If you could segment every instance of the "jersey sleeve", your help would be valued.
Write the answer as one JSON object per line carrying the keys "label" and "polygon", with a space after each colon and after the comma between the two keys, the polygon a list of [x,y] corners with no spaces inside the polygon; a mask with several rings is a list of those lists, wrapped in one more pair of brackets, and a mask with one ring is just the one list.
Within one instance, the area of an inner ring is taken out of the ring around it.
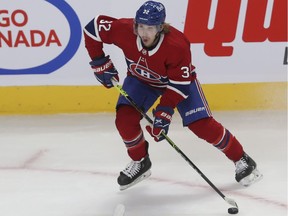
{"label": "jersey sleeve", "polygon": [[167,87],[165,91],[160,100],[160,106],[168,106],[174,108],[176,107],[178,103],[185,99],[189,96],[190,92],[189,90],[191,81],[196,78],[196,73],[194,72],[195,68],[191,63],[191,57],[190,44],[186,44],[182,46],[178,46],[173,48],[170,53],[167,62],[167,71],[169,82]]}
{"label": "jersey sleeve", "polygon": [[103,43],[105,43],[109,44],[113,43],[113,33],[112,29],[113,25],[113,22],[117,20],[116,18],[101,15],[92,19],[83,29],[85,42],[85,46],[91,59],[93,59],[103,55],[105,55],[103,49]]}

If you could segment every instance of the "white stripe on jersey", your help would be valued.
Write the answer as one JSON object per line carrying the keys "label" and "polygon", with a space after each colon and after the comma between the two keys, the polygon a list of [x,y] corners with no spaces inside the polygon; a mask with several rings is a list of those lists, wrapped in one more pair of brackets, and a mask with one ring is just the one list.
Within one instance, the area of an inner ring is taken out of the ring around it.
{"label": "white stripe on jersey", "polygon": [[[85,27],[84,30],[85,34],[86,34],[93,39],[99,42],[102,42],[102,40],[99,34],[98,29],[97,21],[99,16],[98,16],[94,18],[94,27],[95,31],[96,32],[90,33]],[[95,33],[95,36],[94,34]]]}
{"label": "white stripe on jersey", "polygon": [[176,88],[173,87],[168,85],[167,88],[175,92],[180,95],[185,99],[189,96],[187,95],[186,95],[182,92]]}
{"label": "white stripe on jersey", "polygon": [[177,81],[169,79],[170,83],[178,85],[190,85],[191,81]]}

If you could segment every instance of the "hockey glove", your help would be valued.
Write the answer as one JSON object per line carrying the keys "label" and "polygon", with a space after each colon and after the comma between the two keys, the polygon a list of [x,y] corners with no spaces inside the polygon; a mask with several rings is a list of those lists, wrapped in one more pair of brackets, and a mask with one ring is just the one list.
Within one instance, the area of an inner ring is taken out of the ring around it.
{"label": "hockey glove", "polygon": [[115,68],[111,60],[109,55],[104,57],[96,59],[90,62],[90,64],[94,72],[94,74],[97,80],[103,85],[107,88],[109,88],[113,87],[113,85],[111,81],[112,77],[114,77],[119,81],[118,71]]}
{"label": "hockey glove", "polygon": [[153,127],[149,126],[151,125],[146,126],[146,129],[156,142],[158,142],[164,139],[164,136],[160,134],[163,132],[166,134],[168,133],[169,128],[172,118],[173,113],[174,115],[174,111],[173,109],[169,107],[157,106],[157,107],[153,112],[154,119],[153,123]]}

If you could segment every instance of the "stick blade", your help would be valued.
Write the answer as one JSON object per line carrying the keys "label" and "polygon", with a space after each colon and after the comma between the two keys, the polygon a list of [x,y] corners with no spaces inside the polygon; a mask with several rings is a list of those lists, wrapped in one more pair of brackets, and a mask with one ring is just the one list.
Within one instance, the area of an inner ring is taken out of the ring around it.
{"label": "stick blade", "polygon": [[124,216],[125,212],[125,206],[123,204],[119,204],[115,207],[114,211],[113,216]]}
{"label": "stick blade", "polygon": [[225,197],[226,198],[224,198],[227,203],[233,206],[238,209],[238,205],[237,204],[233,199]]}

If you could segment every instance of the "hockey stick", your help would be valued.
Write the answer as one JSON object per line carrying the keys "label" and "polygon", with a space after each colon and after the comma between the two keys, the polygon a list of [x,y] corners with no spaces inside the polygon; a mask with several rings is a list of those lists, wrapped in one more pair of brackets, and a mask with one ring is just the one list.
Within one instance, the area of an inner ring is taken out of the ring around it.
{"label": "hockey stick", "polygon": [[[234,214],[238,213],[238,206],[236,202],[232,199],[227,197],[212,183],[202,172],[178,147],[163,131],[161,134],[166,140],[189,164],[211,187],[229,204],[233,206],[233,208],[229,208],[228,211],[230,214]],[[121,95],[123,95],[136,110],[151,124],[153,124],[153,120],[142,110],[138,107],[138,106],[128,94],[119,84],[114,78],[112,78],[112,82],[114,86],[119,91]]]}

